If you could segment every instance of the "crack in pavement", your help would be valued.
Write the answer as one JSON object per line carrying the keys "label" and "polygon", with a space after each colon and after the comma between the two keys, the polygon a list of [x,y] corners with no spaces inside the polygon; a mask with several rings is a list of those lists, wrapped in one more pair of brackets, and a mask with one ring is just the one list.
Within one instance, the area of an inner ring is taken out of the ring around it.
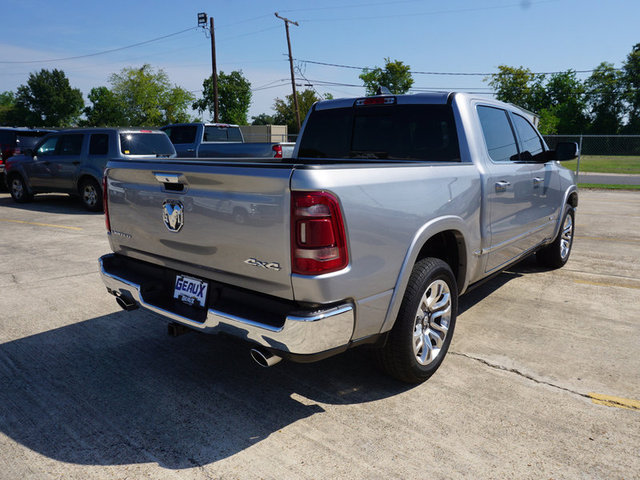
{"label": "crack in pavement", "polygon": [[460,356],[479,362],[491,368],[508,372],[513,373],[524,378],[532,381],[536,383],[552,387],[587,399],[591,399],[591,396],[571,389],[538,379],[530,375],[524,373],[514,368],[509,368],[502,365],[492,363],[484,359],[477,357],[468,354],[450,351],[449,354]]}
{"label": "crack in pavement", "polygon": [[509,368],[502,365],[492,363],[484,359],[464,353],[449,351],[449,354],[463,357],[480,363],[491,368],[512,373],[538,384],[544,385],[584,398],[588,399],[597,404],[640,411],[637,401],[622,399],[619,401],[614,397],[605,396],[605,400],[598,398],[602,395],[594,394],[586,394],[542,380],[536,378],[528,374],[526,374],[514,368]]}

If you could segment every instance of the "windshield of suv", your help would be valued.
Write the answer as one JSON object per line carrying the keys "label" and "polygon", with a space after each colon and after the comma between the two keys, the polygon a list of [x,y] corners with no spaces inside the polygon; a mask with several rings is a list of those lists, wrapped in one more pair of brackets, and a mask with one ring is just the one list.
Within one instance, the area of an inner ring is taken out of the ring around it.
{"label": "windshield of suv", "polygon": [[460,154],[455,122],[451,106],[447,105],[397,105],[368,105],[315,111],[310,116],[302,136],[298,158],[310,158],[421,161],[437,161],[460,162]]}
{"label": "windshield of suv", "polygon": [[174,154],[175,150],[169,138],[165,133],[141,132],[128,132],[120,134],[121,152],[126,155],[154,155],[169,156]]}

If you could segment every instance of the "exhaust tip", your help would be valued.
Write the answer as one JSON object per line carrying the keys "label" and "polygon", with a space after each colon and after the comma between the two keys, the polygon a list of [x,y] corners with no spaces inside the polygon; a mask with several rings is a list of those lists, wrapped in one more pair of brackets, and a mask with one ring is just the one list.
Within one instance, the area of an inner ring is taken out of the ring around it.
{"label": "exhaust tip", "polygon": [[138,307],[136,303],[130,300],[128,300],[120,296],[116,297],[116,299],[117,304],[125,311],[129,311],[137,309]]}
{"label": "exhaust tip", "polygon": [[258,349],[254,348],[250,350],[251,357],[259,366],[266,368],[270,367],[280,362],[282,358],[267,351],[265,351]]}

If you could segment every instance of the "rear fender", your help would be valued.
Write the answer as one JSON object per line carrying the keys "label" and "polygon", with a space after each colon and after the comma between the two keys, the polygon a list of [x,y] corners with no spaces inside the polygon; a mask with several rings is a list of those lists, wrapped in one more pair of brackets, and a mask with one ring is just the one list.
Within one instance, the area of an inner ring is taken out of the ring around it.
{"label": "rear fender", "polygon": [[[394,324],[413,268],[423,247],[431,238],[440,233],[448,231],[456,231],[465,239],[464,244],[464,259],[459,260],[465,264],[460,268],[464,269],[464,278],[463,285],[458,285],[458,289],[460,293],[464,292],[469,282],[469,277],[468,273],[470,270],[468,262],[474,258],[472,253],[469,249],[469,242],[465,240],[471,238],[469,234],[467,225],[460,217],[452,216],[447,216],[432,220],[421,227],[415,235],[409,247],[401,268],[390,304],[383,324],[380,333],[390,331]],[[453,273],[458,277],[457,272]]]}

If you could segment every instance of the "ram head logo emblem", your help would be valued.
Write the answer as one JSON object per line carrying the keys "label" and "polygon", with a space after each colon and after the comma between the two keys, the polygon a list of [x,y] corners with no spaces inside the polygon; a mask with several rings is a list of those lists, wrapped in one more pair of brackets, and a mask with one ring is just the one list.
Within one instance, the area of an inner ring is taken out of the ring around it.
{"label": "ram head logo emblem", "polygon": [[173,200],[166,200],[163,204],[163,220],[167,228],[172,232],[176,232],[180,231],[184,223],[184,208],[181,202]]}

